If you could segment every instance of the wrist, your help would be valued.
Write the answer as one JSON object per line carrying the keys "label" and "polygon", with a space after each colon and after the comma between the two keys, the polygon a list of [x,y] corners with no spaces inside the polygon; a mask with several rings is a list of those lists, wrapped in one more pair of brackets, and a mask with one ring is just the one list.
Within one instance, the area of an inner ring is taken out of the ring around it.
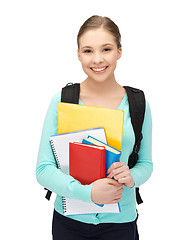
{"label": "wrist", "polygon": [[124,185],[128,188],[133,188],[135,185],[135,183],[133,179],[131,180],[130,181],[130,182]]}

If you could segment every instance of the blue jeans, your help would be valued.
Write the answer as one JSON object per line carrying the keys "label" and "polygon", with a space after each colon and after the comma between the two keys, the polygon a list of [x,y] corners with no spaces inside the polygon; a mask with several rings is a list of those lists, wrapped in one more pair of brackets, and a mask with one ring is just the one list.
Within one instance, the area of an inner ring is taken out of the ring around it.
{"label": "blue jeans", "polygon": [[89,224],[77,221],[64,216],[60,214],[56,211],[54,209],[52,228],[53,240],[85,240],[89,239],[98,240],[109,240],[107,239],[114,240],[138,240],[139,238],[138,236],[136,220],[132,222],[124,223],[102,223],[95,225],[93,224]]}

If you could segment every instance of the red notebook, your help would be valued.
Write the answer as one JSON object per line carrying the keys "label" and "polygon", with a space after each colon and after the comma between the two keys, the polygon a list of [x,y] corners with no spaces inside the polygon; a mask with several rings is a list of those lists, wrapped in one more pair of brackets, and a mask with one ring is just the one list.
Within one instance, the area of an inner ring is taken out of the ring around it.
{"label": "red notebook", "polygon": [[105,178],[106,176],[106,152],[105,147],[86,144],[76,142],[72,143],[70,141],[69,146],[69,171],[70,175],[80,182],[80,183],[84,185],[89,184],[101,178]]}

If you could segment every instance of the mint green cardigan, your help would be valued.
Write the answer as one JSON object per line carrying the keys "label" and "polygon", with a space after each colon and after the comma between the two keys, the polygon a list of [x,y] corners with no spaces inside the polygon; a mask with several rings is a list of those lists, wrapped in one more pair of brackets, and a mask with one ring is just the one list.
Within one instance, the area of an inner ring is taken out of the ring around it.
{"label": "mint green cardigan", "polygon": [[[61,101],[61,93],[59,92],[52,98],[45,119],[40,144],[36,169],[36,177],[39,184],[57,194],[54,207],[57,212],[63,215],[62,196],[69,198],[82,200],[87,202],[91,202],[91,191],[93,184],[87,185],[82,185],[72,177],[61,172],[61,170],[57,168],[56,162],[50,144],[50,136],[58,134],[58,120],[57,103]],[[126,188],[125,185],[123,195],[119,203],[121,209],[121,213],[110,213],[88,214],[69,216],[68,217],[82,222],[95,224],[104,223],[117,223],[130,222],[135,220],[137,216],[136,207],[135,187],[138,187],[146,182],[151,175],[153,170],[152,155],[152,123],[149,103],[146,100],[146,108],[142,131],[143,137],[139,153],[139,159],[137,163],[130,171],[135,183],[134,188]],[[128,159],[133,149],[135,138],[134,133],[130,119],[129,107],[127,93],[123,99],[118,109],[125,111],[123,132],[121,161],[128,165]],[[79,99],[79,104],[83,104]]]}

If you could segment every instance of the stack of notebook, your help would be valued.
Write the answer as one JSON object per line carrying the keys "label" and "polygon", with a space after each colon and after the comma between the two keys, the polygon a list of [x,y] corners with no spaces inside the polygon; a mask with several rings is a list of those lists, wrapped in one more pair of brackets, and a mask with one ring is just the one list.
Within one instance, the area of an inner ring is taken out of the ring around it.
{"label": "stack of notebook", "polygon": [[[74,104],[62,103],[58,103],[58,132],[59,134],[50,138],[51,143],[58,167],[66,174],[70,174],[82,184],[90,184],[96,180],[107,177],[107,171],[113,162],[119,161],[121,153],[122,138],[124,115],[124,111]],[[92,203],[89,203],[74,199],[69,199],[62,196],[65,215],[96,213],[111,212],[116,213],[120,212],[120,208],[119,204],[108,204],[100,205]]]}

